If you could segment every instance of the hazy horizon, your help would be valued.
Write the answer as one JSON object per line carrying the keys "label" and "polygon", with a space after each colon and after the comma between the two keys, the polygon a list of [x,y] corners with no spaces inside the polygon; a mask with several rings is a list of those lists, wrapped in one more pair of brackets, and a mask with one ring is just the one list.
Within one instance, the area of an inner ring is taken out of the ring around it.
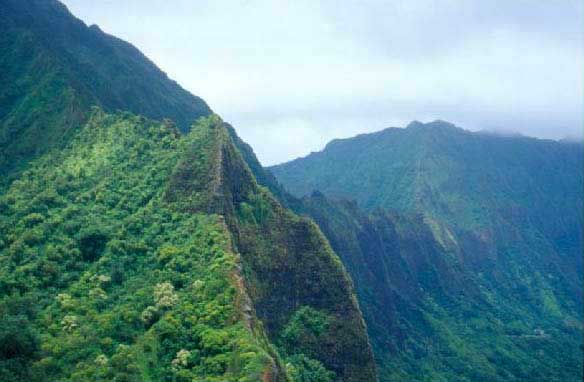
{"label": "hazy horizon", "polygon": [[381,130],[393,126],[404,126],[414,119],[427,122],[437,119],[446,120],[469,130],[493,130],[545,138],[582,138],[583,131],[584,3],[573,0],[546,3],[524,0],[496,4],[477,1],[425,0],[384,2],[371,1],[339,5],[334,2],[203,1],[195,3],[185,0],[170,3],[157,0],[100,1],[64,0],[71,12],[88,24],[98,24],[102,30],[134,44],[172,78],[188,90],[206,100],[212,109],[236,128],[240,136],[251,145],[264,165],[280,163],[321,149],[328,141]]}

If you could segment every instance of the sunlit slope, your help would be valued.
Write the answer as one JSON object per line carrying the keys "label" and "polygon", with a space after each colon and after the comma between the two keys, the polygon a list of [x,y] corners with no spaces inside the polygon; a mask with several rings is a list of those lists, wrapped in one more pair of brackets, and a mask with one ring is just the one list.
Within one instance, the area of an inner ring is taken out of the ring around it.
{"label": "sunlit slope", "polygon": [[0,317],[1,379],[6,381],[83,380],[196,380],[285,381],[300,375],[315,375],[331,381],[375,381],[375,369],[365,329],[347,275],[315,225],[281,208],[268,192],[258,187],[218,116],[200,120],[187,135],[181,136],[172,124],[155,122],[129,114],[108,115],[97,109],[62,151],[53,151],[32,162],[29,169],[0,198]]}

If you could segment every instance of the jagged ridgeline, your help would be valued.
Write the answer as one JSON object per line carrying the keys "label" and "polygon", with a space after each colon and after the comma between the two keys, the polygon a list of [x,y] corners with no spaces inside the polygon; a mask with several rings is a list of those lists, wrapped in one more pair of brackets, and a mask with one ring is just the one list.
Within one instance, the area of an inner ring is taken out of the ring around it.
{"label": "jagged ridgeline", "polygon": [[56,0],[0,0],[0,381],[375,381],[377,373],[363,320],[346,271],[315,224],[283,208],[265,188],[259,186],[233,140],[239,140],[232,129],[211,113],[205,102],[182,89],[132,46],[83,23]]}
{"label": "jagged ridgeline", "polygon": [[215,116],[200,119],[188,134],[181,136],[173,124],[156,122],[129,114],[107,114],[98,109],[63,149],[38,157],[0,199],[0,378],[4,381],[168,380],[235,381],[375,381],[375,368],[365,329],[347,274],[315,224],[281,207],[265,188],[258,186],[221,120]]}

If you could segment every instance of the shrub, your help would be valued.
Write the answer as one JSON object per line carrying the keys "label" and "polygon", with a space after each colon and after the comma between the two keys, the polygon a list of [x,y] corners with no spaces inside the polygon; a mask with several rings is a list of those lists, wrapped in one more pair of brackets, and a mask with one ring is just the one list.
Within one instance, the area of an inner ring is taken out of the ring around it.
{"label": "shrub", "polygon": [[31,357],[38,349],[38,336],[32,329],[27,319],[22,316],[8,316],[0,319],[0,360],[5,360],[17,358],[24,358]]}
{"label": "shrub", "polygon": [[83,259],[91,262],[97,260],[102,254],[106,246],[108,239],[106,234],[98,230],[92,230],[85,232],[81,232],[79,240],[79,246]]}

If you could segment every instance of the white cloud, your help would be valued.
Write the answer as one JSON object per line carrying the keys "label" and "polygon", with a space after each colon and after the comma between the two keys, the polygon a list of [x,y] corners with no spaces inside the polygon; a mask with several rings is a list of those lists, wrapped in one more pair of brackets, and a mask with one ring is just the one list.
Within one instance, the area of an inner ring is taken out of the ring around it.
{"label": "white cloud", "polygon": [[201,96],[251,144],[264,164],[280,162],[322,147],[328,140],[374,130],[397,124],[404,125],[410,120],[446,119],[472,129],[492,128],[513,130],[544,137],[582,136],[584,44],[584,4],[578,0],[544,1],[415,0],[335,2],[331,1],[178,1],[146,0],[108,1],[64,0],[72,11],[87,22],[99,24],[104,30],[134,43],[173,78],[195,94]]}

